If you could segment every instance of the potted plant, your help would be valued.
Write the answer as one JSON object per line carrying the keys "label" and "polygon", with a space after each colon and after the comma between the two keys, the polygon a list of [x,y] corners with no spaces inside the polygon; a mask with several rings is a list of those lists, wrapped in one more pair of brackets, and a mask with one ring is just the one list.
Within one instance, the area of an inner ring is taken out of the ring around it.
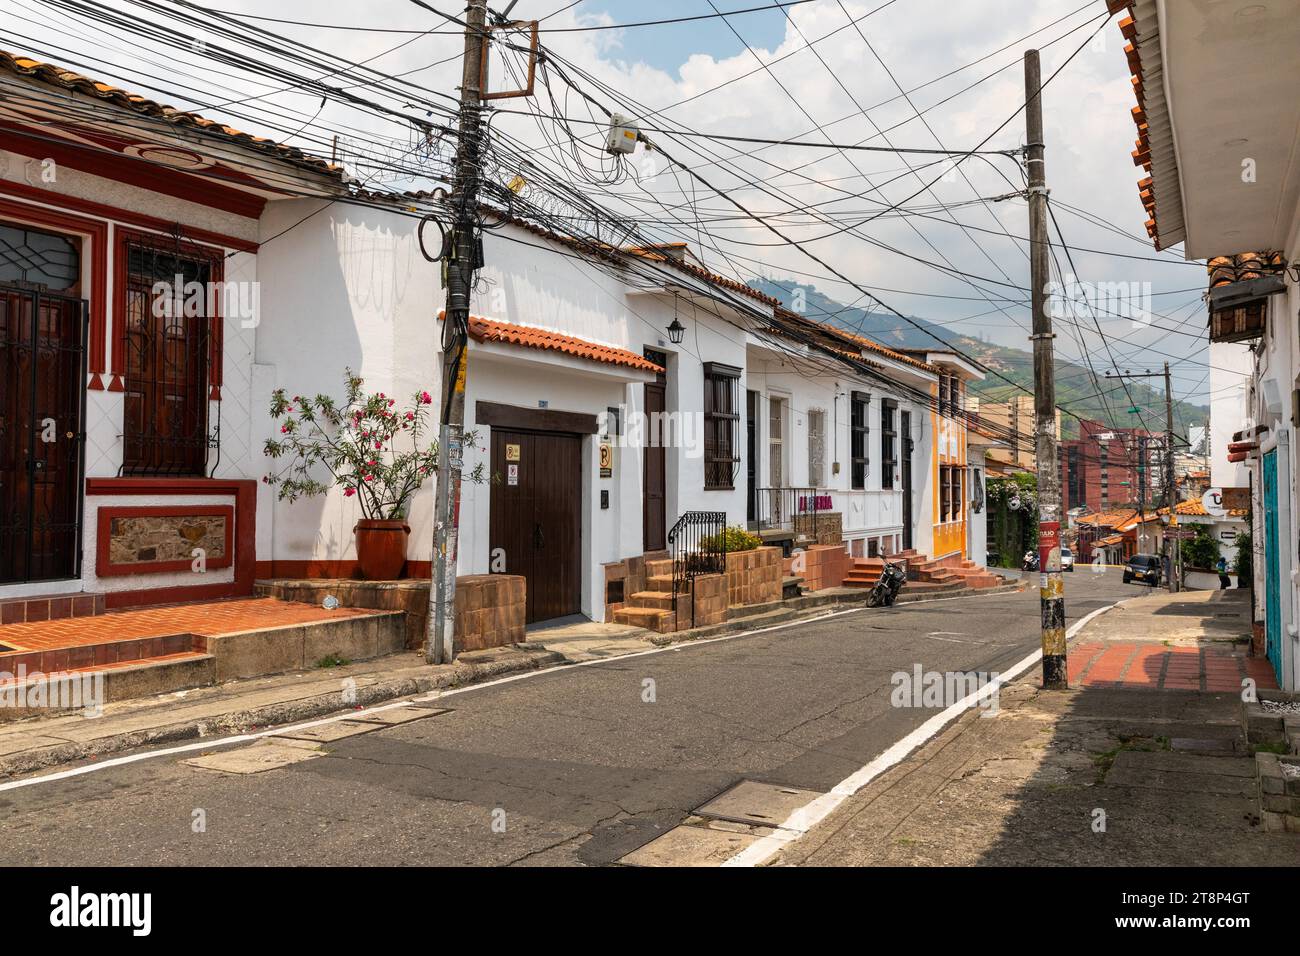
{"label": "potted plant", "polygon": [[[345,369],[345,400],[341,403],[326,395],[288,397],[283,387],[274,391],[269,409],[281,436],[266,441],[263,452],[280,465],[263,477],[264,483],[276,487],[279,500],[293,502],[300,498],[326,494],[332,486],[341,486],[346,498],[355,499],[362,515],[353,528],[361,574],[366,580],[391,580],[402,576],[410,528],[406,521],[412,497],[438,467],[437,440],[428,438],[431,397],[428,391],[419,391],[403,409],[383,392],[365,394],[363,379],[349,369]],[[465,478],[481,482],[482,464]]]}

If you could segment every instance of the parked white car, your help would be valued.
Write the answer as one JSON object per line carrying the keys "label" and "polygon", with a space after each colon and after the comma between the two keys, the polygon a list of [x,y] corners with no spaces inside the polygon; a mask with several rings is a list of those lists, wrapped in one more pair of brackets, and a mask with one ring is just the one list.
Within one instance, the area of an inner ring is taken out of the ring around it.
{"label": "parked white car", "polygon": [[1061,547],[1061,568],[1063,572],[1067,571],[1072,572],[1074,569],[1074,560],[1072,552],[1069,548]]}

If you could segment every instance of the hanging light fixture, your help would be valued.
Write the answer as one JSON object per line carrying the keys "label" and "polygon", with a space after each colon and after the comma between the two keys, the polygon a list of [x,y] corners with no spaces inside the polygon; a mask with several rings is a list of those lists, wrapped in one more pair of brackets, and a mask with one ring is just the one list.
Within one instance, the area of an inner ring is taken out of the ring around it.
{"label": "hanging light fixture", "polygon": [[685,331],[685,327],[681,324],[677,316],[677,297],[674,293],[674,317],[671,323],[667,328],[668,335],[670,340],[673,344],[680,344],[683,340]]}

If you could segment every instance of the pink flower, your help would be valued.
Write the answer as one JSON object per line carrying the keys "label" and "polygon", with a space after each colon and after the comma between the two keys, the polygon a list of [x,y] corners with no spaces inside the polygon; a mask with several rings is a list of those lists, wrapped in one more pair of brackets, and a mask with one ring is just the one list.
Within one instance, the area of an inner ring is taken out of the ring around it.
{"label": "pink flower", "polygon": [[404,417],[408,421],[412,421],[414,418],[414,412],[407,412]]}
{"label": "pink flower", "polygon": [[419,396],[419,400],[421,404],[431,404],[432,400],[429,391],[422,391]]}
{"label": "pink flower", "polygon": [[375,449],[377,449],[377,450],[382,448],[382,442],[378,441],[377,440],[374,444]]}
{"label": "pink flower", "polygon": [[352,487],[347,487],[345,490],[345,497],[351,497],[355,495],[356,489]]}
{"label": "pink flower", "polygon": [[364,480],[368,481],[372,481],[374,477],[372,474],[367,474],[364,476]]}
{"label": "pink flower", "polygon": [[388,399],[388,404],[391,408],[391,406],[395,405],[395,399]]}
{"label": "pink flower", "polygon": [[282,434],[289,432],[288,431],[288,426],[286,425],[282,425],[280,430]]}

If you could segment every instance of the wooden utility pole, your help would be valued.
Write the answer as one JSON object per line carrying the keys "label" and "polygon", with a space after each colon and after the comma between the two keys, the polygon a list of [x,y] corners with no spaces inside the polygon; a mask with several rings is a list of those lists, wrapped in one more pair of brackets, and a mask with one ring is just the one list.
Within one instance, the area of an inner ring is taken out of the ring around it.
{"label": "wooden utility pole", "polygon": [[1048,312],[1049,249],[1041,92],[1041,70],[1038,50],[1030,49],[1024,55],[1026,98],[1026,156],[1031,248],[1031,289],[1035,411],[1035,449],[1039,511],[1039,558],[1043,688],[1064,690],[1068,685],[1063,587],[1061,564],[1061,489],[1058,475],[1052,320]]}
{"label": "wooden utility pole", "polygon": [[467,4],[455,179],[450,200],[454,212],[452,251],[446,265],[447,294],[442,336],[441,400],[432,579],[433,613],[428,615],[425,656],[428,663],[446,663],[454,659],[454,618],[461,477],[468,322],[473,276],[479,264],[478,195],[482,145],[481,105],[484,91],[481,86],[487,15],[486,0],[470,0]]}

